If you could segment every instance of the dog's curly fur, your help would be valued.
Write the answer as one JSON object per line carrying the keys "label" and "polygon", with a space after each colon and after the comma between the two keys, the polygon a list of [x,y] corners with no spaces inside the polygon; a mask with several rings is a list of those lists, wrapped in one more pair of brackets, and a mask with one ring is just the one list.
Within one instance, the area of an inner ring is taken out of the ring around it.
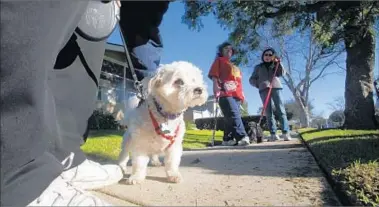
{"label": "dog's curly fur", "polygon": [[[145,78],[143,82],[146,99],[144,103],[127,114],[130,118],[126,119],[128,129],[123,138],[122,149],[119,158],[119,165],[126,173],[126,168],[130,152],[132,156],[132,170],[131,175],[127,180],[129,184],[135,184],[140,183],[145,180],[149,157],[151,157],[152,165],[156,166],[161,164],[157,155],[164,153],[165,157],[164,161],[166,174],[169,182],[179,183],[182,179],[179,169],[182,153],[182,143],[185,130],[185,124],[183,118],[183,112],[191,107],[202,105],[206,102],[208,95],[201,70],[192,64],[184,61],[173,62],[173,63],[160,66],[154,76]],[[170,146],[170,141],[157,134],[151,118],[149,114],[149,109],[158,123],[163,125],[170,131],[169,134],[174,135],[175,128],[179,127],[174,143]],[[173,114],[176,116],[163,116],[166,114]],[[157,103],[162,109],[157,109]]]}

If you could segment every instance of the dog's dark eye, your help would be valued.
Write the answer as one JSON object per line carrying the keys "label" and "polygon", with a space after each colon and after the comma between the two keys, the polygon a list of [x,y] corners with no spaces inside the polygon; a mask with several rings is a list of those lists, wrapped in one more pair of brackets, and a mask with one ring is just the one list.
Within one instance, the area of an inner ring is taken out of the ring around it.
{"label": "dog's dark eye", "polygon": [[183,85],[184,83],[185,82],[181,79],[177,79],[174,83],[176,85]]}

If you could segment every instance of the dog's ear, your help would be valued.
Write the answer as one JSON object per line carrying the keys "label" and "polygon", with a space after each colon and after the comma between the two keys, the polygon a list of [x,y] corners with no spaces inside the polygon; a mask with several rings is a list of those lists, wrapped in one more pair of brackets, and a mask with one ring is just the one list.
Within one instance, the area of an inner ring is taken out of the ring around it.
{"label": "dog's ear", "polygon": [[148,93],[150,93],[152,89],[152,88],[156,88],[161,86],[163,77],[162,78],[163,74],[161,70],[160,71],[156,71],[158,72],[152,77],[150,79],[148,83]]}

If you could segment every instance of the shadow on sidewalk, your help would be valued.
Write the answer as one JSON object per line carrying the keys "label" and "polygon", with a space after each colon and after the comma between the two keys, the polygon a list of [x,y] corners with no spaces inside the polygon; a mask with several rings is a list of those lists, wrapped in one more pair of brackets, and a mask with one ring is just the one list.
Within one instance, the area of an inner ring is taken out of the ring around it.
{"label": "shadow on sidewalk", "polygon": [[[184,152],[181,164],[181,170],[184,175],[187,170],[198,170],[200,176],[208,176],[210,180],[215,175],[248,176],[261,176],[265,178],[281,178],[295,187],[294,191],[297,196],[301,197],[306,195],[302,195],[302,190],[297,188],[306,186],[309,180],[307,179],[322,178],[323,176],[310,153],[299,142],[278,142],[274,143],[264,143],[260,145],[253,145],[246,147],[237,147],[219,148],[215,147],[210,149]],[[322,191],[320,197],[322,200],[323,205],[334,206],[339,204],[327,182],[322,181]],[[158,176],[149,176],[149,172],[146,179],[164,183],[168,182],[164,176],[164,167],[154,168],[162,172],[162,177]],[[117,161],[109,161],[97,153],[96,157],[90,155],[91,158],[104,164],[115,163]],[[241,177],[241,179],[246,179],[246,177]],[[261,182],[270,182],[266,180]],[[148,170],[152,170],[151,166]]]}

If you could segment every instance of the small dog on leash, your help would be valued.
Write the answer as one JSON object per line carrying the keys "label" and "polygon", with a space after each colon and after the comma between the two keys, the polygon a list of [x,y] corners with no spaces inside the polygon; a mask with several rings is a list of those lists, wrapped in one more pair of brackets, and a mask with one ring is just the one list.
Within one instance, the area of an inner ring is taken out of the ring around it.
{"label": "small dog on leash", "polygon": [[249,137],[250,141],[250,143],[262,143],[264,135],[263,134],[263,130],[259,124],[253,121],[249,121],[251,122],[248,122],[247,133]]}
{"label": "small dog on leash", "polygon": [[129,153],[131,153],[132,165],[132,172],[126,183],[135,184],[143,182],[146,176],[150,156],[152,159],[152,165],[161,165],[157,155],[165,154],[164,162],[167,178],[169,182],[177,183],[181,182],[182,178],[179,169],[182,153],[182,143],[185,132],[185,124],[183,118],[183,112],[190,107],[199,106],[204,104],[208,98],[208,94],[201,70],[192,64],[184,61],[173,62],[173,63],[160,66],[154,76],[145,78],[143,81],[144,90],[146,95],[146,100],[135,109],[128,114],[130,118],[126,120],[128,129],[123,138],[122,149],[120,154],[118,163],[121,168],[126,172],[127,163],[129,159]]}

